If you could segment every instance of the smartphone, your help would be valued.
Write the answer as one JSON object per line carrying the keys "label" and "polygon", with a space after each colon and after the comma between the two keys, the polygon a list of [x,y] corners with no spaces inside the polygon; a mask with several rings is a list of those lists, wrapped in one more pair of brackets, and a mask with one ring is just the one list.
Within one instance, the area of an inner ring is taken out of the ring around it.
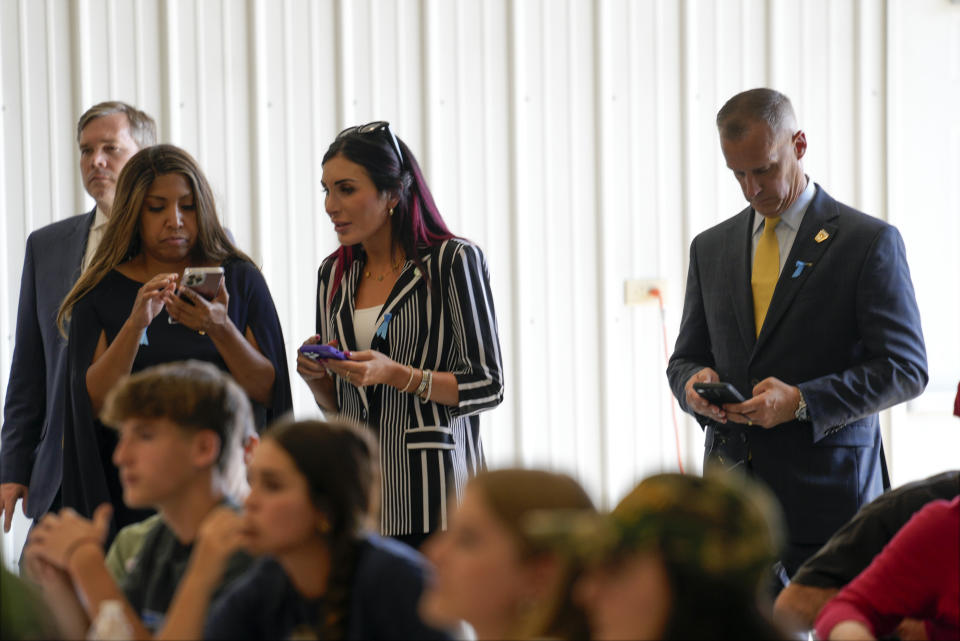
{"label": "smartphone", "polygon": [[326,344],[310,344],[299,347],[299,352],[314,360],[325,359],[346,360],[345,354],[336,348]]}
{"label": "smartphone", "polygon": [[693,383],[693,390],[711,403],[718,406],[729,403],[738,403],[746,401],[740,393],[732,384],[725,382],[719,382],[711,383],[703,382]]}
{"label": "smartphone", "polygon": [[182,287],[186,287],[196,292],[208,300],[214,300],[224,279],[224,269],[220,266],[215,267],[185,267],[183,274],[181,284]]}
{"label": "smartphone", "polygon": [[[196,292],[208,300],[215,298],[224,279],[224,269],[220,266],[214,267],[185,267],[181,281],[181,288],[186,287]],[[193,305],[193,301],[180,292],[180,298]],[[178,324],[168,315],[167,320],[169,324]]]}

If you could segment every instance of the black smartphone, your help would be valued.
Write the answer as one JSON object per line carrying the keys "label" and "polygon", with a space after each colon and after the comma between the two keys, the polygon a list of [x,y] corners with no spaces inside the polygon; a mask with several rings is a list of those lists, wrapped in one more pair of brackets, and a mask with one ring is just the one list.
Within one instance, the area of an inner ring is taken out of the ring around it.
{"label": "black smartphone", "polygon": [[738,403],[746,401],[740,393],[732,384],[725,382],[716,382],[712,383],[702,382],[692,384],[694,391],[711,403],[718,406],[729,403]]}

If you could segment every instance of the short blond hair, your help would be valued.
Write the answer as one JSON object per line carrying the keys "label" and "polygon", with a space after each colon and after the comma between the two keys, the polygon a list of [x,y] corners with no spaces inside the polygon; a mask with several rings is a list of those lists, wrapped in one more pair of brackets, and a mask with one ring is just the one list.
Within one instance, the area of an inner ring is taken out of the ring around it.
{"label": "short blond hair", "polygon": [[100,418],[104,424],[116,428],[130,418],[167,419],[185,431],[195,432],[206,429],[214,432],[220,437],[221,446],[217,461],[217,468],[227,474],[237,458],[242,459],[242,443],[247,436],[255,432],[253,414],[249,399],[241,387],[227,374],[210,363],[193,360],[156,365],[122,379],[108,392]]}

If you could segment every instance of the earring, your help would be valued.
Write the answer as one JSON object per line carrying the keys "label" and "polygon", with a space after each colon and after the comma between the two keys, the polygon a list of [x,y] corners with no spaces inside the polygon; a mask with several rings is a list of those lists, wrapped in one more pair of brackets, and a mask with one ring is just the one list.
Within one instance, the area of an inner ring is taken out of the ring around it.
{"label": "earring", "polygon": [[392,207],[391,207],[388,212],[389,217],[390,216],[393,216],[394,212],[394,208]]}

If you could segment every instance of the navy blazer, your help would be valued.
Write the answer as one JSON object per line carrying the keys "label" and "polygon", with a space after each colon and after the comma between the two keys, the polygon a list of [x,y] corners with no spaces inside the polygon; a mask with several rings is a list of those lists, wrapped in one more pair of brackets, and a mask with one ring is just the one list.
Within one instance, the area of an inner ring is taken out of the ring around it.
{"label": "navy blazer", "polygon": [[686,412],[684,384],[700,368],[711,367],[749,399],[754,384],[770,376],[799,387],[806,401],[811,422],[790,421],[770,429],[728,423],[723,425],[696,414],[706,432],[705,459],[729,466],[742,464],[771,487],[784,508],[790,544],[808,547],[822,544],[860,508],[883,491],[878,411],[920,395],[928,380],[925,346],[902,238],[893,226],[837,202],[818,185],[773,294],[761,334],[756,337],[751,288],[753,209],[749,208],[697,236],[692,243],[683,315],[676,346],[667,370],[671,388]]}
{"label": "navy blazer", "polygon": [[66,409],[66,342],[55,325],[59,306],[79,276],[90,228],[95,218],[95,210],[50,224],[31,233],[27,241],[21,283],[14,351],[4,409],[4,420],[0,437],[0,482],[15,482],[29,486],[27,516],[37,518],[48,511],[60,487],[62,471],[62,427]]}

